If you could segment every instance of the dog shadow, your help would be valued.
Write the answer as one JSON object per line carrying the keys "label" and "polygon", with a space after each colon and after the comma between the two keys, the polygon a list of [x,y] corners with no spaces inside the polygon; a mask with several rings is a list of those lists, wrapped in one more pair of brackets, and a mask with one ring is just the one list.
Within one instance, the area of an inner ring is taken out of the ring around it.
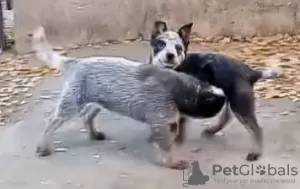
{"label": "dog shadow", "polygon": [[[74,121],[61,131],[54,136],[54,148],[64,148],[73,153],[79,153],[83,151],[88,154],[94,154],[96,151],[103,154],[107,154],[115,156],[119,156],[120,154],[129,156],[135,158],[146,160],[149,160],[154,154],[155,150],[151,144],[147,142],[147,139],[150,135],[150,131],[149,126],[130,119],[128,118],[115,115],[101,115],[96,120],[95,124],[98,131],[104,132],[106,136],[106,140],[91,140],[88,136],[86,131],[82,132],[82,125],[76,120]],[[59,141],[58,143],[55,141]]]}
{"label": "dog shadow", "polygon": [[[55,140],[62,141],[54,146],[57,148],[66,148],[73,152],[78,153],[83,152],[89,154],[94,154],[96,151],[100,153],[114,156],[125,155],[131,158],[146,161],[154,161],[156,151],[153,146],[146,141],[150,135],[150,130],[148,125],[137,122],[128,118],[115,115],[100,115],[96,120],[97,130],[106,133],[107,139],[98,141],[96,140],[90,140],[86,132],[81,132],[82,127],[79,126],[78,122],[73,123],[70,128],[54,136]],[[227,151],[231,153],[245,153],[246,147],[236,141],[244,140],[244,136],[237,132],[227,134],[226,131],[230,128],[226,128],[224,136],[217,135],[212,137],[206,137],[200,134],[205,127],[200,120],[197,124],[193,123],[188,125],[187,132],[187,139],[184,145],[180,147],[175,147],[174,152],[175,156],[183,154],[182,157],[186,156],[190,157],[191,152],[193,154],[197,148],[201,149],[199,155],[207,153],[217,154],[218,153],[223,153]]]}

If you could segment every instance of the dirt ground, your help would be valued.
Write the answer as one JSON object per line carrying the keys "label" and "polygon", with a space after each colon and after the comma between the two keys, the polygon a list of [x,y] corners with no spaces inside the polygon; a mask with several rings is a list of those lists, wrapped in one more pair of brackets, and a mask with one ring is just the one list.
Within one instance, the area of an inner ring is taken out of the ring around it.
{"label": "dirt ground", "polygon": [[[156,166],[151,163],[154,157],[154,149],[146,141],[149,134],[148,126],[109,112],[103,112],[98,119],[98,126],[112,139],[98,142],[88,140],[82,128],[81,120],[77,119],[66,124],[55,136],[55,146],[63,152],[58,152],[49,157],[39,158],[34,153],[37,142],[45,124],[45,120],[53,107],[61,85],[61,77],[56,77],[52,75],[47,75],[38,80],[35,87],[28,89],[32,95],[26,98],[27,103],[19,106],[18,111],[9,113],[9,120],[0,130],[0,188],[11,189],[71,189],[75,188],[94,189],[102,188],[111,189],[120,189],[161,188],[165,189],[182,188],[187,176],[185,172],[166,169]],[[294,176],[287,172],[282,175],[260,175],[256,173],[257,165],[266,166],[267,173],[271,166],[278,170],[282,167],[295,167],[299,173],[300,164],[299,160],[300,156],[300,131],[299,126],[300,104],[286,98],[279,99],[258,99],[257,104],[257,114],[259,122],[264,130],[264,153],[262,159],[254,163],[254,175],[234,175],[228,176],[221,173],[213,174],[213,166],[218,164],[223,167],[235,165],[239,167],[246,164],[251,167],[252,163],[246,162],[245,157],[251,146],[250,134],[235,119],[226,127],[224,131],[211,139],[201,138],[200,133],[204,127],[215,122],[217,118],[205,120],[191,120],[189,125],[187,142],[181,147],[174,150],[174,157],[192,161],[198,160],[202,172],[209,176],[209,180],[205,185],[187,186],[191,188],[224,188],[241,187],[251,189],[263,188],[286,189],[300,188],[300,178],[298,174]],[[75,56],[108,55],[125,56],[129,58],[144,61],[148,61],[148,46],[142,42],[138,44],[127,44],[93,48],[84,48],[71,51],[69,55]],[[41,65],[33,58],[27,56],[30,66]],[[195,51],[200,50],[196,45],[190,50]]]}

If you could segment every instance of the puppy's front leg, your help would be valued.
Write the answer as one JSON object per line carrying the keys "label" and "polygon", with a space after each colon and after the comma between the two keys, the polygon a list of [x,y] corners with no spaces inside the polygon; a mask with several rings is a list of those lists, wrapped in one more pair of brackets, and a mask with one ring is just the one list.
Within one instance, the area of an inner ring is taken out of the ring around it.
{"label": "puppy's front leg", "polygon": [[177,132],[176,134],[176,130],[174,134],[174,124],[178,124],[176,123],[172,123],[164,126],[153,126],[152,131],[152,141],[155,148],[157,150],[158,160],[157,164],[161,166],[166,167],[172,169],[182,170],[188,168],[188,161],[182,160],[174,161],[173,158],[172,153],[172,149]]}
{"label": "puppy's front leg", "polygon": [[53,151],[52,146],[52,137],[55,131],[60,128],[63,124],[65,122],[69,120],[77,111],[77,106],[73,101],[72,95],[66,94],[61,100],[55,110],[52,116],[49,120],[47,126],[43,132],[41,140],[38,145],[36,151],[39,156],[46,156],[50,155]]}
{"label": "puppy's front leg", "polygon": [[54,118],[50,118],[48,122],[47,126],[43,133],[40,141],[37,147],[36,151],[39,156],[47,156],[51,155],[53,151],[52,144],[52,136],[55,131],[60,127],[61,127],[64,121],[60,118],[55,116],[52,117]]}

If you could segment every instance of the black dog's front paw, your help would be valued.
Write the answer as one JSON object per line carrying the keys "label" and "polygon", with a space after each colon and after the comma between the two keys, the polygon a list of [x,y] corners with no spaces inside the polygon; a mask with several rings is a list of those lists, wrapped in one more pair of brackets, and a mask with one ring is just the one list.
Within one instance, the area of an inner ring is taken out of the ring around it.
{"label": "black dog's front paw", "polygon": [[206,130],[203,130],[201,134],[204,136],[212,137],[212,136],[216,133],[208,129],[204,129]]}
{"label": "black dog's front paw", "polygon": [[247,161],[257,161],[262,155],[259,153],[249,153],[246,158]]}
{"label": "black dog's front paw", "polygon": [[90,139],[93,140],[103,140],[107,139],[106,135],[104,134],[106,133],[100,132],[94,132],[90,134]]}

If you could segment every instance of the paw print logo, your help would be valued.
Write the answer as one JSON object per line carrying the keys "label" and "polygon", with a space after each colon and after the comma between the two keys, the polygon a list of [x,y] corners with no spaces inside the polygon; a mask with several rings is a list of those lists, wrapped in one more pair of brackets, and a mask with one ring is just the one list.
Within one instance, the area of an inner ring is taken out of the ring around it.
{"label": "paw print logo", "polygon": [[265,168],[265,166],[258,165],[260,166],[256,166],[257,170],[256,169],[256,173],[260,175],[264,175],[266,173]]}

